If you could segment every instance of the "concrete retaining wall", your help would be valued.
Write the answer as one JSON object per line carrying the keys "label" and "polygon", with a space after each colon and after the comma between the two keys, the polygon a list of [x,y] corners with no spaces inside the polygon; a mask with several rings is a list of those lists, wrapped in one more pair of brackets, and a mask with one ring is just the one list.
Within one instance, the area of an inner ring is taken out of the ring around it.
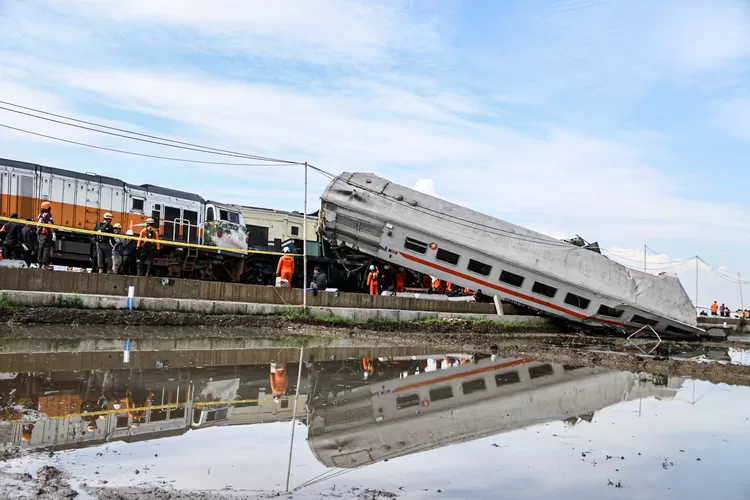
{"label": "concrete retaining wall", "polygon": [[[364,322],[380,320],[399,321],[412,321],[430,318],[448,319],[459,319],[482,318],[506,324],[522,325],[532,328],[548,325],[550,320],[537,316],[506,316],[428,311],[419,311],[367,308],[346,308],[309,306],[309,314],[315,317],[339,317],[349,319],[355,322]],[[166,298],[136,298],[133,305],[138,310],[211,314],[231,314],[264,315],[278,314],[290,308],[286,305],[240,302]],[[14,305],[32,307],[54,307],[72,303],[77,307],[87,309],[127,309],[127,298],[117,296],[88,294],[84,295],[46,292],[6,291],[1,293],[7,296]]]}
{"label": "concrete retaining wall", "polygon": [[[295,289],[182,279],[171,279],[168,284],[161,278],[90,274],[81,272],[48,271],[0,267],[0,290],[12,290],[117,296],[126,297],[128,286],[135,286],[136,297],[157,298],[190,299],[230,302],[249,302],[261,304],[302,305],[302,293],[300,289]],[[494,304],[423,300],[411,298],[374,296],[352,293],[340,293],[338,297],[328,293],[319,293],[316,297],[308,290],[307,304],[311,306],[349,308],[380,309],[391,309],[478,314],[494,314]],[[508,306],[506,313],[510,313],[513,306]]]}

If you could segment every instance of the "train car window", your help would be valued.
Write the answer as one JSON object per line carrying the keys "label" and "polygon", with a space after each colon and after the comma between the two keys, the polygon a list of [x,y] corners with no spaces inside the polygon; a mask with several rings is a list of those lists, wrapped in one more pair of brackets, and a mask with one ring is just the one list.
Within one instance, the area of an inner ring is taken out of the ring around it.
{"label": "train car window", "polygon": [[430,390],[430,401],[435,402],[451,398],[453,397],[453,392],[451,386],[448,386]]}
{"label": "train car window", "polygon": [[658,320],[643,317],[639,315],[634,315],[631,320],[631,322],[643,325],[654,326],[658,325]]}
{"label": "train car window", "polygon": [[183,236],[187,232],[189,237],[187,242],[193,243],[197,242],[198,232],[197,233],[198,225],[198,212],[190,210],[183,210],[183,216],[190,225],[183,229]]}
{"label": "train car window", "polygon": [[425,254],[427,250],[428,244],[408,237],[407,237],[404,244],[405,248],[421,254]]}
{"label": "train car window", "polygon": [[208,207],[207,209],[206,218],[206,222],[210,222],[215,220],[214,213],[214,208],[212,207]]}
{"label": "train car window", "polygon": [[133,198],[132,201],[132,210],[143,211],[144,209],[144,200],[142,199]]}
{"label": "train car window", "polygon": [[464,392],[464,396],[471,393],[476,392],[480,392],[486,390],[488,386],[484,382],[484,378],[479,378],[475,380],[470,380],[461,384],[461,388],[462,388]]}
{"label": "train car window", "polygon": [[520,288],[523,284],[525,278],[522,276],[503,270],[500,275],[500,281],[511,285]]}
{"label": "train car window", "polygon": [[420,405],[420,399],[418,394],[413,394],[397,397],[396,404],[398,410]]}
{"label": "train car window", "polygon": [[611,317],[616,318],[620,318],[624,314],[624,310],[614,308],[604,305],[600,305],[597,314]]}
{"label": "train car window", "polygon": [[571,293],[568,293],[565,298],[564,302],[569,305],[573,306],[580,309],[586,309],[589,307],[591,300]]}
{"label": "train car window", "polygon": [[454,253],[443,249],[439,247],[436,254],[436,259],[450,264],[456,265],[458,262],[460,257],[459,254]]}
{"label": "train car window", "polygon": [[500,386],[507,385],[515,383],[520,382],[520,377],[517,371],[511,371],[513,372],[500,373],[495,376],[496,386]]}
{"label": "train car window", "polygon": [[229,219],[228,211],[226,210],[221,210],[220,208],[219,213],[219,219],[223,221],[228,221]]}
{"label": "train car window", "polygon": [[532,287],[532,292],[552,298],[556,295],[557,289],[548,285],[536,281]]}
{"label": "train car window", "polygon": [[535,379],[553,375],[554,371],[552,366],[547,364],[548,365],[542,365],[530,368],[529,369],[530,378]]}
{"label": "train car window", "polygon": [[298,236],[299,234],[299,227],[297,226],[291,226],[291,234],[294,236]]}
{"label": "train car window", "polygon": [[486,276],[490,274],[492,266],[483,263],[470,258],[467,268],[470,271]]}
{"label": "train car window", "polygon": [[687,330],[686,330],[672,326],[673,325],[668,325],[665,330],[668,333],[680,334],[685,335],[692,335],[693,333]]}
{"label": "train car window", "polygon": [[236,224],[239,224],[239,213],[235,212],[230,212],[229,215],[229,221]]}
{"label": "train car window", "polygon": [[160,213],[161,209],[161,205],[159,204],[154,204],[154,208],[152,208],[156,211],[159,211]]}

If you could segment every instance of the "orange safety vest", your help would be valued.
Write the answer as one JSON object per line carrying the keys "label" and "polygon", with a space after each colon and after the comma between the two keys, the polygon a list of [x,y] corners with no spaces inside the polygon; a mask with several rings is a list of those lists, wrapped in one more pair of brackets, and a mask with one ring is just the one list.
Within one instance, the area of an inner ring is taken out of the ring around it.
{"label": "orange safety vest", "polygon": [[[144,243],[155,243],[157,251],[160,249],[159,236],[158,232],[155,228],[147,226],[140,231],[139,238],[137,245],[137,248],[141,248]],[[143,241],[145,240],[156,240],[154,241]]]}
{"label": "orange safety vest", "polygon": [[718,312],[718,308],[719,308],[718,304],[715,301],[711,306],[711,312],[714,313]]}
{"label": "orange safety vest", "polygon": [[366,284],[369,286],[369,291],[371,295],[379,295],[379,274],[377,269],[373,270],[375,271],[370,271],[368,275]]}
{"label": "orange safety vest", "polygon": [[287,371],[285,366],[282,370],[278,370],[274,373],[271,373],[270,378],[271,387],[272,391],[275,396],[281,396],[285,394],[287,390],[288,386],[288,376]]}
{"label": "orange safety vest", "polygon": [[398,272],[395,276],[395,283],[396,291],[399,292],[403,292],[404,290],[406,279],[406,273],[402,272]]}
{"label": "orange safety vest", "polygon": [[279,260],[277,266],[276,274],[280,276],[287,275],[290,277],[294,274],[294,269],[295,265],[294,258],[288,255],[283,255]]}

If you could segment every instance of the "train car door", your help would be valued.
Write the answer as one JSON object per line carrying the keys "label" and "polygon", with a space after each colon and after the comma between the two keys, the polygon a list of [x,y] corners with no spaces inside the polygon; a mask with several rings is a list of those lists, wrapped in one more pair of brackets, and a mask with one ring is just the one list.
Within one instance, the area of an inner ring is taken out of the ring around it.
{"label": "train car door", "polygon": [[165,205],[164,208],[164,238],[168,240],[177,241],[182,239],[181,231],[182,221],[180,208],[173,207]]}
{"label": "train car door", "polygon": [[187,224],[187,228],[183,228],[183,235],[188,243],[198,243],[198,212],[191,210],[183,210],[183,216],[185,224]]}
{"label": "train car door", "polygon": [[19,218],[23,219],[30,218],[35,219],[37,215],[36,210],[39,207],[35,207],[34,188],[34,177],[27,175],[20,175],[18,181],[18,190],[19,198],[18,208]]}

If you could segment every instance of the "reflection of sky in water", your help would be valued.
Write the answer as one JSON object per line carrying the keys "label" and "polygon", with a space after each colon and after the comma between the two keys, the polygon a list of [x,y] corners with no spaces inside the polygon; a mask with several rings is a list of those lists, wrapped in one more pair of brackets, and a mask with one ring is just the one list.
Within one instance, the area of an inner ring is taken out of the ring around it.
{"label": "reflection of sky in water", "polygon": [[[574,426],[555,422],[398,458],[353,470],[301,491],[311,494],[337,485],[337,490],[352,487],[388,489],[403,498],[435,498],[437,489],[443,490],[439,498],[598,498],[659,499],[706,498],[750,499],[750,478],[746,472],[746,460],[750,454],[750,388],[685,381],[674,400],[659,401],[652,398],[621,403],[596,412],[592,423],[581,422]],[[51,462],[92,485],[106,479],[108,486],[166,483],[177,489],[221,489],[230,486],[236,490],[283,490],[289,449],[290,422],[209,428],[177,437],[129,444],[121,443],[57,453],[52,460],[45,455],[33,455],[4,464],[5,469],[34,472],[40,466]],[[313,456],[305,440],[306,428],[298,423],[295,439],[291,485],[295,486],[327,471]],[[607,485],[621,481],[623,490]]]}

